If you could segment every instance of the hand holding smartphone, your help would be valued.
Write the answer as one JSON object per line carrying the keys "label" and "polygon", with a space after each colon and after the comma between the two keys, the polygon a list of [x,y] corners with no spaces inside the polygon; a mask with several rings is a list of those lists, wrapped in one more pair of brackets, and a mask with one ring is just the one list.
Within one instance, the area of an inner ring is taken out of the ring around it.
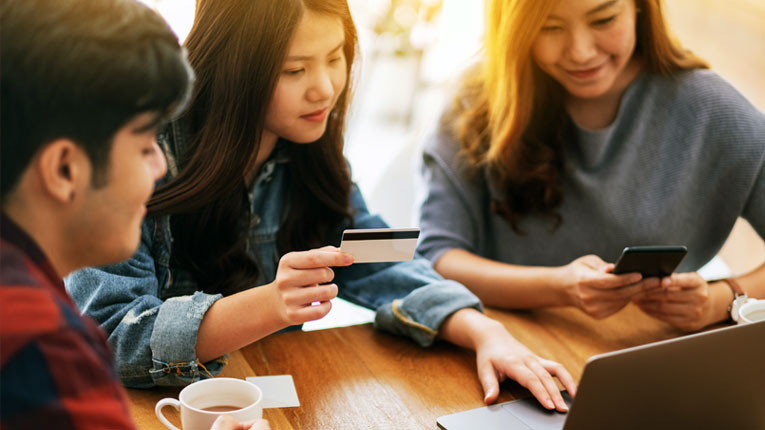
{"label": "hand holding smartphone", "polygon": [[675,270],[687,253],[687,248],[684,246],[631,246],[624,249],[613,270],[612,273],[617,274],[637,272],[641,273],[643,278],[652,277],[662,277],[671,275]]}

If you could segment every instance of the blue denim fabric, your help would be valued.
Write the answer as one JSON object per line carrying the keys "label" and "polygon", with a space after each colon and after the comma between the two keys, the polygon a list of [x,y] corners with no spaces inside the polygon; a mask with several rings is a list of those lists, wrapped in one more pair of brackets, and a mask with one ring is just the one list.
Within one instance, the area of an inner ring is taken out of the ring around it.
{"label": "blue denim fabric", "polygon": [[[217,374],[225,365],[225,357],[201,364],[195,354],[197,331],[206,311],[221,295],[204,294],[189,273],[169,265],[172,240],[168,216],[144,220],[140,248],[130,260],[110,266],[82,269],[64,279],[67,289],[83,312],[95,319],[105,330],[114,349],[119,376],[127,387],[148,387],[156,385],[182,385]],[[482,310],[480,301],[461,284],[443,279],[433,271],[428,261],[418,255],[413,261],[400,263],[368,263],[335,269],[335,282],[339,288],[339,296],[354,303],[376,310],[375,327],[410,337],[424,347],[432,344],[443,321],[457,310],[469,307]],[[256,285],[263,285],[274,280],[280,256],[276,246],[280,215],[284,206],[286,165],[288,161],[277,148],[261,169],[249,193],[252,217],[249,221],[248,251],[259,260],[261,275]],[[179,169],[175,155],[184,150],[188,137],[178,123],[173,123],[170,132],[158,135],[158,140],[168,156],[169,176],[175,175]],[[353,185],[351,203],[355,212],[354,229],[388,227],[380,217],[369,213],[359,189]],[[339,246],[342,230],[350,226],[338,225],[332,245]]]}

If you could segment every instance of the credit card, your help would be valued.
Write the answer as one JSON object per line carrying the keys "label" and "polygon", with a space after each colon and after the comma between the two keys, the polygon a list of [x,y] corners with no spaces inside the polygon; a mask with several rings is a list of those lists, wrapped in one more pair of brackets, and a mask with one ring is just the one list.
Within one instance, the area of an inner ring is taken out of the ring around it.
{"label": "credit card", "polygon": [[420,231],[420,228],[384,228],[380,229],[348,229],[343,232],[340,250],[354,256],[354,263],[387,262],[395,262],[412,260],[414,255]]}

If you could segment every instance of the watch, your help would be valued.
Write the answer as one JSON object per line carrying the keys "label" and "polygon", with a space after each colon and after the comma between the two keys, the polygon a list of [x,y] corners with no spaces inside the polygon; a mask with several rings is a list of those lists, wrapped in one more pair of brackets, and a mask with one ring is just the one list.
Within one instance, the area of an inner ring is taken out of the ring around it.
{"label": "watch", "polygon": [[737,281],[732,278],[726,278],[721,280],[721,281],[726,283],[730,288],[733,293],[734,298],[731,302],[728,307],[728,311],[732,319],[737,323],[739,319],[739,312],[740,307],[744,305],[749,299],[746,294]]}

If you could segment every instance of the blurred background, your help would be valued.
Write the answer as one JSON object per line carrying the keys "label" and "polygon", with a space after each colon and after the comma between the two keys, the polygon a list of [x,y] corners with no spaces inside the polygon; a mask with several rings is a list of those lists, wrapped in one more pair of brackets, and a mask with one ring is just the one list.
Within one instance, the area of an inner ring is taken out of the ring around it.
{"label": "blurred background", "polygon": [[[359,32],[361,61],[348,128],[345,152],[353,168],[353,176],[366,198],[371,211],[380,213],[392,227],[416,226],[417,174],[420,145],[447,102],[462,71],[478,56],[482,37],[484,0],[348,0]],[[765,112],[765,0],[665,0],[669,24],[677,37],[686,47],[710,62],[712,68],[738,88],[755,106]],[[712,263],[709,277],[747,271],[765,262],[765,244],[745,221],[740,220],[716,262]],[[160,12],[168,21],[181,40],[185,40],[193,21],[195,0],[142,0]]]}

